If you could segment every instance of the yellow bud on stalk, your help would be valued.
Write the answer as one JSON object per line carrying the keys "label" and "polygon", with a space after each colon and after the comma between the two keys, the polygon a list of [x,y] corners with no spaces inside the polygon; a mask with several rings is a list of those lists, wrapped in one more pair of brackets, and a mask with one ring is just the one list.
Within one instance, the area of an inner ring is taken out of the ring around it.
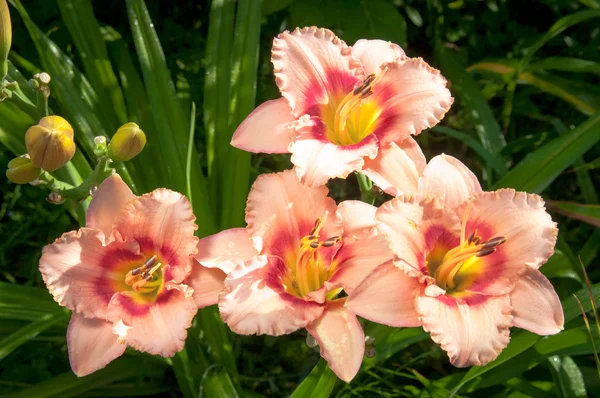
{"label": "yellow bud on stalk", "polygon": [[127,161],[138,155],[143,149],[146,143],[146,138],[145,134],[136,123],[130,122],[120,127],[113,136],[109,144],[109,157],[115,160]]}
{"label": "yellow bud on stalk", "polygon": [[12,39],[12,34],[11,21],[7,3],[6,0],[0,0],[0,81],[2,81],[8,72],[8,56],[11,45]]}
{"label": "yellow bud on stalk", "polygon": [[27,150],[34,165],[47,171],[52,172],[62,167],[71,160],[74,155],[76,148],[74,141],[74,131],[70,124],[63,118],[59,116],[48,116],[41,119],[38,125],[32,126],[27,130],[25,138]]}
{"label": "yellow bud on stalk", "polygon": [[31,161],[28,155],[23,155],[13,159],[8,163],[8,168],[6,171],[6,175],[8,179],[14,183],[19,184],[24,184],[29,183],[37,179],[40,173],[40,169],[35,167]]}

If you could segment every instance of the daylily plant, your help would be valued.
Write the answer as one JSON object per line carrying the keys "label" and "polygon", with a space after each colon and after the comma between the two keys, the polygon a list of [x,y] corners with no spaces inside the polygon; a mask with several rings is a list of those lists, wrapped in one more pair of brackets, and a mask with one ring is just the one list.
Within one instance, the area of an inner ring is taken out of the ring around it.
{"label": "daylily plant", "polygon": [[249,115],[236,131],[232,140],[232,146],[251,152],[274,153],[292,153],[292,161],[299,179],[310,186],[324,185],[330,178],[344,178],[354,171],[364,170],[368,174],[381,169],[382,153],[395,146],[412,148],[416,145],[411,137],[438,123],[451,106],[453,100],[439,71],[431,67],[420,58],[409,58],[398,45],[380,40],[358,40],[351,48],[327,29],[310,27],[284,32],[274,39],[272,54],[276,83],[283,98],[265,102]]}
{"label": "daylily plant", "polygon": [[198,264],[192,264],[191,255],[196,253],[198,239],[193,235],[197,227],[189,201],[182,195],[167,189],[159,189],[139,197],[135,196],[118,175],[114,174],[106,179],[97,190],[90,204],[84,228],[66,233],[52,244],[45,247],[39,265],[45,283],[57,302],[73,311],[67,334],[69,357],[72,369],[79,376],[85,376],[103,367],[124,353],[127,346],[152,354],[170,357],[182,349],[193,318],[199,308],[216,303],[222,284],[212,284],[211,279],[205,276],[208,271]]}
{"label": "daylily plant", "polygon": [[376,208],[363,202],[345,201],[338,205],[329,197],[327,187],[311,188],[299,182],[294,172],[290,170],[281,173],[260,175],[254,184],[248,198],[246,213],[247,228],[230,229],[199,241],[197,259],[202,265],[212,268],[219,267],[227,273],[224,290],[219,299],[221,317],[235,333],[284,335],[305,327],[320,345],[321,354],[328,362],[331,368],[342,380],[349,382],[359,370],[365,350],[364,333],[355,315],[344,307],[346,297],[341,295],[342,291],[351,296],[355,286],[375,267],[393,259],[385,240],[377,232],[374,221]]}
{"label": "daylily plant", "polygon": [[451,362],[457,366],[482,365],[494,360],[509,341],[509,327],[516,326],[541,335],[556,334],[563,328],[564,318],[560,301],[550,282],[538,269],[553,253],[557,235],[557,229],[539,196],[507,189],[484,193],[474,174],[457,159],[443,155],[431,159],[418,182],[419,193],[403,194],[381,206],[376,212],[376,225],[386,238],[396,261],[378,266],[354,291],[345,304],[349,310],[372,321],[398,327],[421,326],[431,333],[431,338],[447,351]]}

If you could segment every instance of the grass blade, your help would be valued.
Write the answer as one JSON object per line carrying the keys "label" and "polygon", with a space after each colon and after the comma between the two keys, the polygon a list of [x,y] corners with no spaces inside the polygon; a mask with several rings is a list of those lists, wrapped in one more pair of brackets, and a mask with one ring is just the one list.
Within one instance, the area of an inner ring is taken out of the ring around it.
{"label": "grass blade", "polygon": [[337,378],[324,359],[320,359],[317,364],[310,373],[295,390],[292,394],[290,398],[325,398],[329,397],[335,385]]}
{"label": "grass blade", "polygon": [[572,202],[558,201],[548,201],[547,204],[549,209],[566,216],[575,219],[585,222],[598,228],[600,228],[600,205],[589,205]]}

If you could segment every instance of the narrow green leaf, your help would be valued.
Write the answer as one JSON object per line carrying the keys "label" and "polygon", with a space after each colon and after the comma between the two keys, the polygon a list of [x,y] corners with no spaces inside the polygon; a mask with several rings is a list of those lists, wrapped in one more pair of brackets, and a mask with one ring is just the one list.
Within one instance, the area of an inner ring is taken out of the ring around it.
{"label": "narrow green leaf", "polygon": [[[144,77],[146,88],[159,133],[161,155],[161,167],[165,167],[169,183],[169,187],[180,192],[186,192],[185,164],[187,155],[187,146],[189,130],[189,123],[179,103],[171,77],[165,61],[165,57],[146,6],[143,0],[127,0],[127,9],[135,44]],[[203,222],[198,223],[200,236],[204,236],[215,232],[215,226],[205,179],[199,162],[193,161],[191,171],[195,215]],[[192,154],[194,159],[198,158],[197,152],[194,147]]]}
{"label": "narrow green leaf", "polygon": [[476,130],[483,145],[489,152],[496,153],[500,151],[506,144],[505,140],[497,121],[493,113],[472,77],[465,69],[458,57],[452,51],[439,43],[436,48],[437,55],[443,74],[451,83],[451,88],[466,109],[470,109],[469,115],[474,123]]}
{"label": "narrow green leaf", "polygon": [[600,63],[584,59],[567,57],[549,57],[533,63],[528,66],[527,70],[534,70],[538,69],[562,71],[567,72],[582,72],[600,75]]}
{"label": "narrow green leaf", "polygon": [[100,32],[100,26],[94,15],[94,11],[90,0],[58,0],[61,16],[69,31],[80,56],[86,75],[99,98],[101,104],[105,109],[105,113],[110,116],[113,121],[113,125],[121,125],[127,122],[126,111],[123,95],[110,61],[105,43]]}
{"label": "narrow green leaf", "polygon": [[186,348],[175,355],[172,360],[174,373],[175,373],[178,383],[184,398],[193,398],[197,397],[198,385],[191,370],[191,364],[188,357],[188,353]]}
{"label": "narrow green leaf", "polygon": [[213,367],[207,370],[201,381],[200,393],[198,395],[199,398],[207,397],[208,398],[239,398],[240,396],[230,376],[225,368]]}
{"label": "narrow green leaf", "polygon": [[61,308],[53,299],[47,290],[43,288],[37,288],[21,285],[0,282],[0,305],[18,305],[26,308],[30,308],[51,313],[61,312]]}
{"label": "narrow green leaf", "polygon": [[363,361],[363,370],[368,369],[384,361],[409,346],[418,342],[429,339],[429,334],[423,331],[422,328],[396,328],[374,323],[369,323],[365,330],[365,335],[375,339],[374,344],[376,351],[376,356],[372,358],[365,358]]}
{"label": "narrow green leaf", "polygon": [[329,397],[334,387],[337,380],[337,377],[329,367],[324,359],[320,359],[317,364],[310,373],[295,390],[292,394],[290,398],[325,398]]}
{"label": "narrow green leaf", "polygon": [[547,204],[549,209],[571,218],[579,220],[600,228],[600,205],[587,205],[573,202],[557,201],[548,201]]}
{"label": "narrow green leaf", "polygon": [[237,374],[236,362],[231,342],[228,335],[228,331],[225,325],[222,321],[216,306],[212,306],[202,309],[199,313],[199,318],[204,332],[204,336],[212,349],[212,354],[214,359],[217,363],[225,365],[228,370],[233,374]]}
{"label": "narrow green leaf", "polygon": [[[565,324],[581,315],[580,309],[576,301],[572,296],[562,301],[562,303],[565,319]],[[586,286],[575,294],[578,298],[582,305],[585,311],[590,311],[592,307],[591,303],[589,299],[589,292]],[[600,300],[600,283],[592,285],[592,294],[596,301]]]}
{"label": "narrow green leaf", "polygon": [[539,193],[545,190],[558,176],[561,172],[573,163],[600,140],[600,112],[594,115],[569,133],[551,141],[527,156],[508,173],[502,180],[497,183],[497,187],[511,187],[523,191]]}
{"label": "narrow green leaf", "polygon": [[553,372],[553,376],[556,382],[556,388],[558,389],[560,396],[565,398],[582,397],[588,397],[582,374],[577,365],[570,356],[566,356],[562,357],[558,356],[553,356],[547,359]]}

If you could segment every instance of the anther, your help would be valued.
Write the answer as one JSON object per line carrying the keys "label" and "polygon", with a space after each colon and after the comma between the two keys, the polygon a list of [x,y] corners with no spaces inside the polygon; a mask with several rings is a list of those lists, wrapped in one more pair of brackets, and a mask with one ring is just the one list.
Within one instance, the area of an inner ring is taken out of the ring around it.
{"label": "anther", "polygon": [[493,253],[496,252],[496,248],[494,247],[489,247],[485,248],[485,247],[477,253],[477,257],[483,257]]}
{"label": "anther", "polygon": [[318,242],[311,242],[310,245],[311,248],[316,249],[320,246],[320,243]]}
{"label": "anther", "polygon": [[491,239],[484,243],[484,248],[492,248],[500,245],[506,242],[506,238],[505,238],[501,236],[500,237],[496,237]]}
{"label": "anther", "polygon": [[473,244],[478,245],[481,243],[481,238],[478,236],[474,238],[473,243]]}
{"label": "anther", "polygon": [[315,240],[317,237],[316,236],[311,234],[312,235],[310,235],[306,238],[310,241]]}
{"label": "anther", "polygon": [[153,255],[153,256],[146,260],[145,262],[140,268],[146,269],[151,268],[155,264],[157,259],[156,255]]}
{"label": "anther", "polygon": [[148,274],[144,279],[147,281],[151,281],[153,276],[151,275],[153,274]]}
{"label": "anther", "polygon": [[468,241],[469,245],[470,244],[472,243],[474,239],[476,234],[476,230],[474,230],[470,235],[467,241]]}
{"label": "anther", "polygon": [[136,268],[132,270],[131,273],[134,276],[138,275],[141,271],[141,269],[140,268]]}

